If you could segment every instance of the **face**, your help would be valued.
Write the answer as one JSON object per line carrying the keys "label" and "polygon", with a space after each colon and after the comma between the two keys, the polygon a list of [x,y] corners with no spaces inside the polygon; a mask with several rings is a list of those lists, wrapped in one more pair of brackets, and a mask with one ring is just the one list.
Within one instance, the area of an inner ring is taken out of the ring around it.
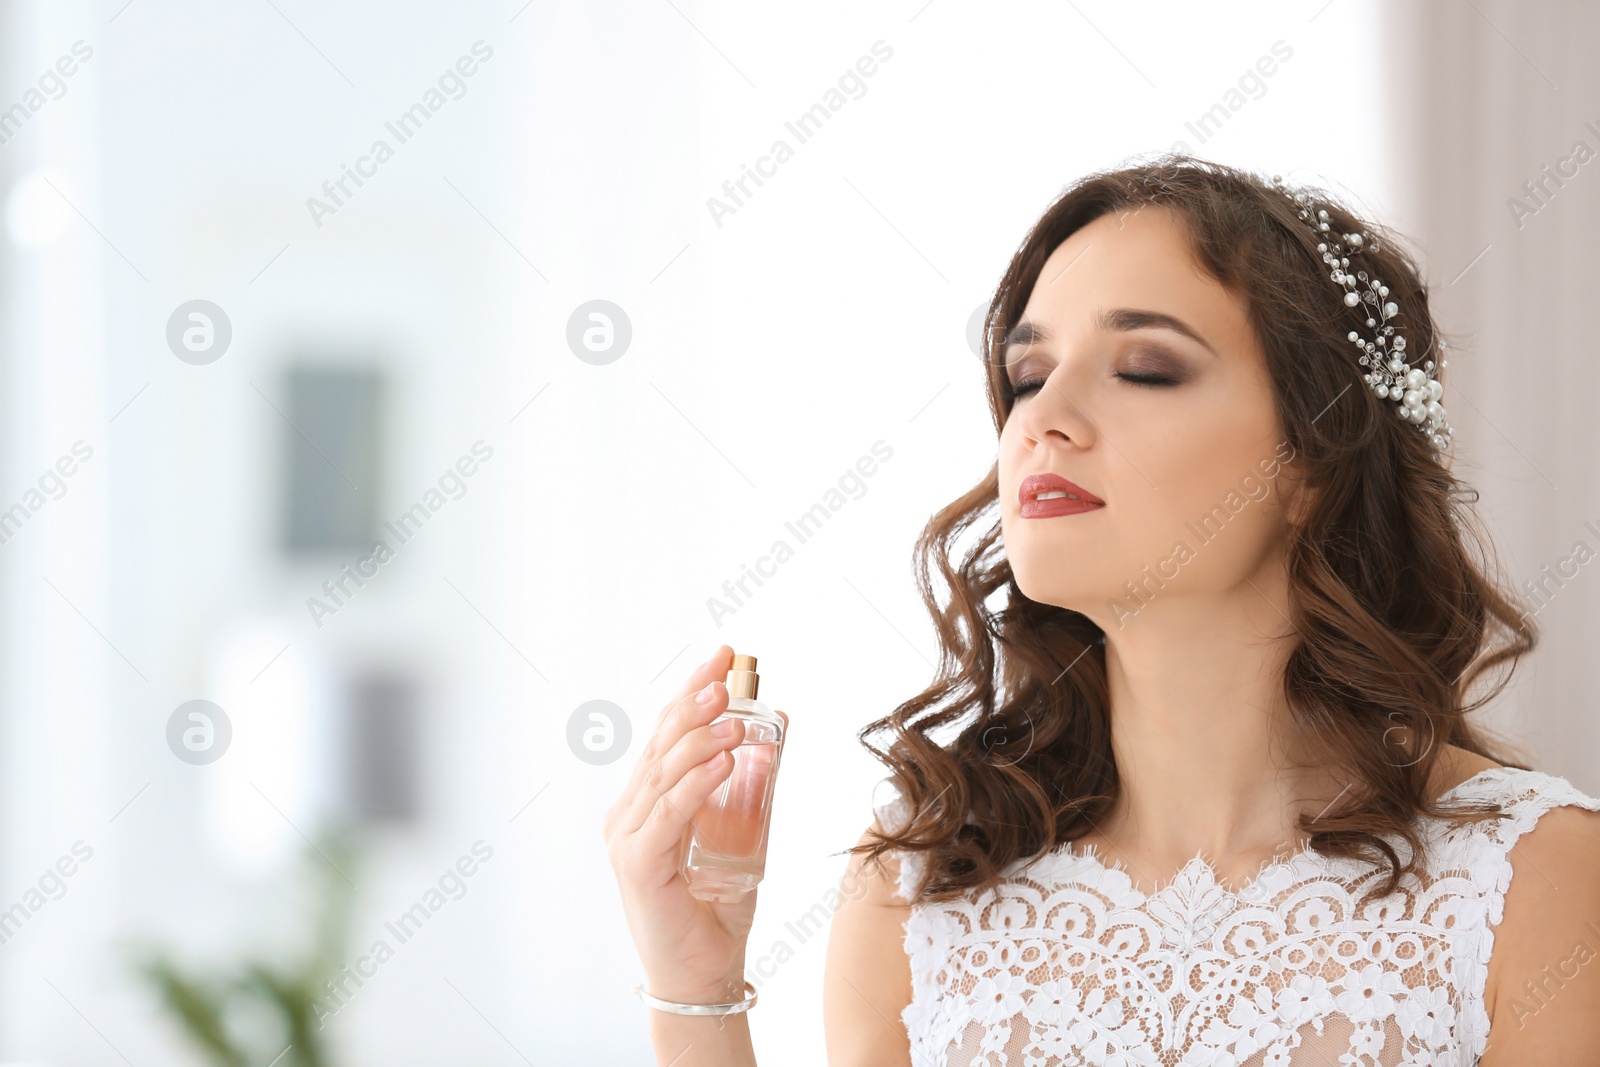
{"label": "face", "polygon": [[[1166,208],[1151,206],[1102,216],[1074,234],[1051,254],[1001,355],[1017,398],[999,439],[999,499],[1004,545],[1019,588],[1030,599],[1082,611],[1109,634],[1137,625],[1139,616],[1168,604],[1235,592],[1279,560],[1290,533],[1284,493],[1294,494],[1285,465],[1294,455],[1279,426],[1266,362],[1242,302],[1194,264],[1181,221]],[[1069,500],[1019,500],[1019,490],[1037,491],[1033,475],[1059,475],[1104,503],[1085,510]]]}

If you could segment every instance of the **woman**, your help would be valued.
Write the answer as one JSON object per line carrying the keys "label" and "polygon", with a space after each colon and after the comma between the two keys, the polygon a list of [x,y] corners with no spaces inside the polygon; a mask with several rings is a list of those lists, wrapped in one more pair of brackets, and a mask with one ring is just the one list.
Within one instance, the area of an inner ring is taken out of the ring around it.
{"label": "woman", "polygon": [[[1527,1064],[1593,1062],[1600,991],[1600,801],[1500,754],[1466,717],[1506,684],[1469,699],[1474,681],[1534,647],[1534,627],[1478,565],[1466,491],[1447,469],[1450,427],[1441,401],[1444,352],[1415,263],[1383,232],[1326,196],[1188,156],[1085,177],[1054,202],[1013,258],[989,310],[984,353],[1000,452],[985,481],[934,517],[919,543],[919,580],[944,646],[941,674],[931,687],[862,731],[861,741],[890,767],[893,791],[852,853],[829,941],[824,1005],[830,1064],[1013,1065]],[[662,1064],[754,1064],[744,1013],[696,1018],[677,1006],[744,1002],[743,960],[754,904],[706,905],[689,897],[675,865],[690,817],[725,777],[739,734],[712,736],[731,650],[723,645],[669,705],[604,829],[645,974],[654,1044]],[[952,542],[992,506],[999,515],[956,563]],[[932,563],[951,592],[940,607],[928,577]],[[928,735],[948,723],[961,729],[945,744]]]}

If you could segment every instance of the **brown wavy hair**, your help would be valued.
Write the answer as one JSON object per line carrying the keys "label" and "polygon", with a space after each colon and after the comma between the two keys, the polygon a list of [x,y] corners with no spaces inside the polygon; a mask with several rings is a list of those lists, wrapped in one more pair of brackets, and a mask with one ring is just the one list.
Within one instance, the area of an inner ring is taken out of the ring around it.
{"label": "brown wavy hair", "polygon": [[[1471,507],[1478,497],[1430,453],[1427,437],[1367,386],[1347,334],[1363,327],[1366,309],[1343,304],[1296,204],[1260,175],[1182,154],[1168,153],[1079,179],[1051,204],[1012,257],[986,313],[982,345],[988,395],[997,434],[1014,404],[1001,350],[1047,258],[1069,235],[1104,214],[1162,204],[1182,220],[1200,267],[1242,300],[1264,352],[1294,470],[1313,498],[1288,550],[1289,618],[1301,638],[1289,655],[1281,682],[1292,725],[1312,754],[1352,783],[1335,807],[1297,820],[1313,851],[1390,865],[1373,892],[1387,895],[1418,863],[1424,846],[1413,820],[1422,815],[1464,822],[1499,816],[1497,806],[1436,806],[1426,788],[1444,746],[1453,745],[1512,767],[1527,766],[1499,753],[1467,715],[1497,695],[1537,638],[1531,619],[1490,575],[1499,570]],[[1018,589],[1000,540],[997,461],[980,483],[932,516],[915,545],[916,582],[938,632],[941,658],[932,685],[858,732],[857,739],[886,765],[911,817],[847,850],[874,860],[889,850],[922,854],[912,900],[947,900],[992,888],[1010,865],[1082,836],[1108,811],[1120,783],[1112,749],[1103,630],[1080,612],[1030,600]],[[1408,347],[1426,357],[1440,337],[1418,268],[1393,231],[1356,215],[1325,189],[1301,184],[1327,211],[1336,233],[1365,230],[1364,266],[1387,284],[1400,307]],[[1478,699],[1467,701],[1475,681],[1501,665],[1506,671]],[[958,562],[952,560],[953,544],[972,527],[976,537]],[[929,577],[935,568],[949,594],[941,606]],[[1411,846],[1403,860],[1388,837]],[[929,735],[958,730],[947,744]],[[989,607],[1003,588],[1004,606]]]}

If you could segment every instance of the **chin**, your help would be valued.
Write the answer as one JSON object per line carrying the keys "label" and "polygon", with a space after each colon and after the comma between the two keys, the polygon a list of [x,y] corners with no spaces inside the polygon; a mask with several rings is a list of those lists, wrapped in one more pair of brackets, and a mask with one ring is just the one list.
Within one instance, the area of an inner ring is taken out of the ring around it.
{"label": "chin", "polygon": [[1013,576],[1019,589],[1029,601],[1078,610],[1078,605],[1084,604],[1085,591],[1066,587],[1059,583],[1037,581],[1025,570],[1019,571],[1013,563]]}

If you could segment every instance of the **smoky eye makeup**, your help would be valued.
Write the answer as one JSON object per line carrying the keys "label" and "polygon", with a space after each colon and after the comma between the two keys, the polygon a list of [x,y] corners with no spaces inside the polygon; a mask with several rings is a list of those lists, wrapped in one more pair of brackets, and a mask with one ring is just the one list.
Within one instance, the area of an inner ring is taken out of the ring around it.
{"label": "smoky eye makeup", "polygon": [[1146,379],[1163,379],[1175,385],[1187,380],[1193,375],[1185,361],[1162,349],[1141,347],[1130,352],[1126,358],[1119,361],[1115,369],[1119,375]]}
{"label": "smoky eye makeup", "polygon": [[[1111,377],[1127,384],[1150,387],[1169,387],[1183,384],[1193,376],[1193,371],[1183,359],[1159,346],[1146,343],[1131,346],[1126,353],[1119,353],[1109,372]],[[1006,376],[1007,384],[1014,398],[1019,400],[1038,391],[1054,368],[1054,364],[1031,353],[1026,353],[1014,363],[1007,363]]]}
{"label": "smoky eye makeup", "polygon": [[1014,362],[1007,361],[1005,372],[1006,383],[1013,396],[1019,399],[1037,390],[1053,370],[1054,365],[1039,357],[1026,354]]}

